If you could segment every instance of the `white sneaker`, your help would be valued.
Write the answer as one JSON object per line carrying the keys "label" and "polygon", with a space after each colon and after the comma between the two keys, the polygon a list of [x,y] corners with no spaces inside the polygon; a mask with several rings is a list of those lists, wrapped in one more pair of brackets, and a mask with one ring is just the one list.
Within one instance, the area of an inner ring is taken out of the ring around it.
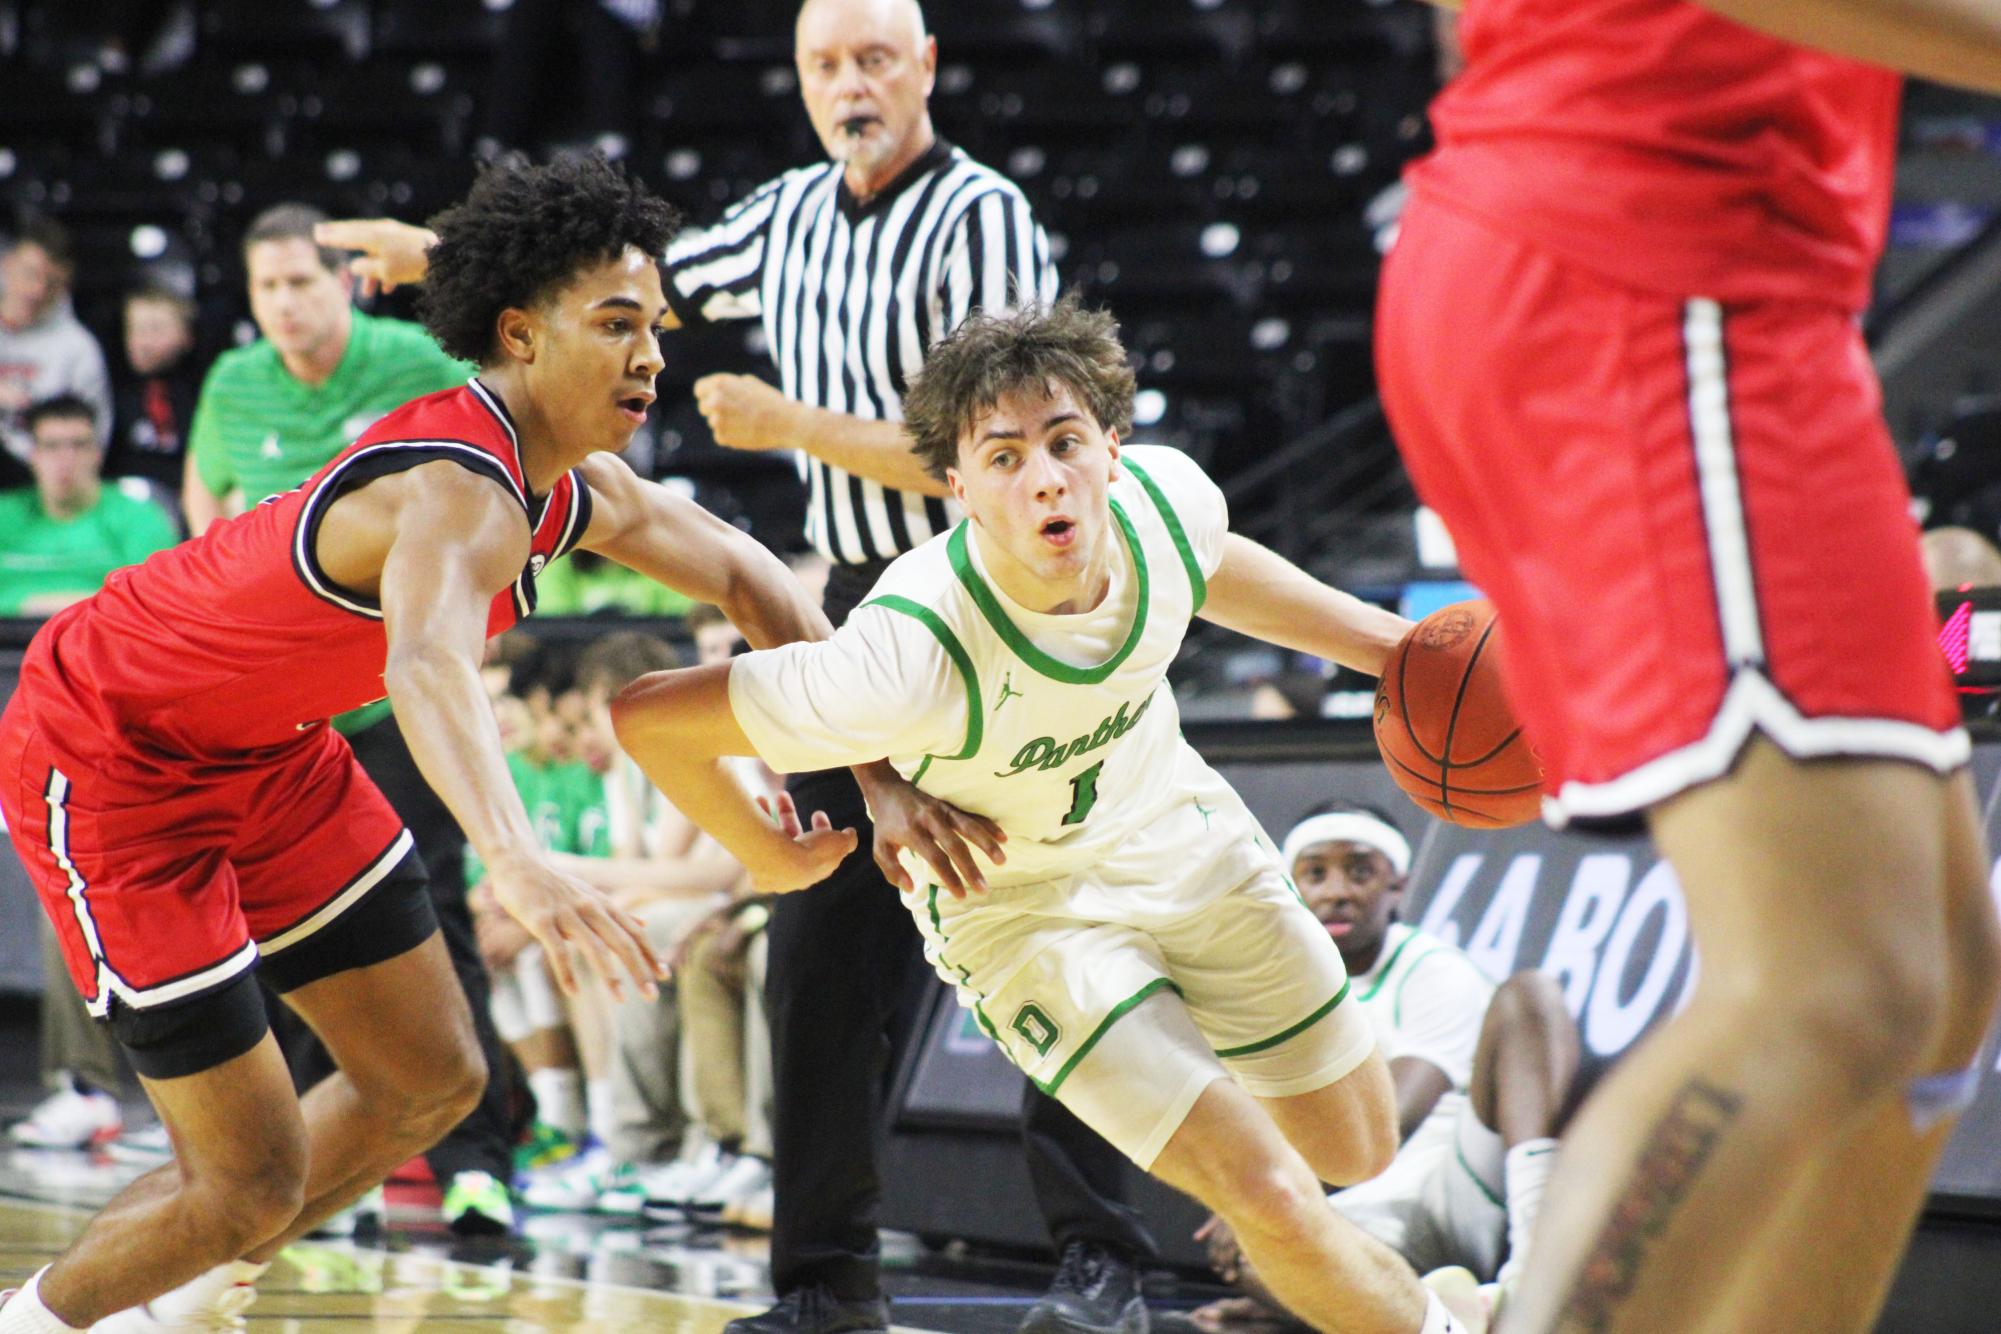
{"label": "white sneaker", "polygon": [[649,1216],[657,1214],[678,1215],[699,1192],[726,1170],[732,1160],[710,1142],[701,1146],[690,1157],[678,1159],[641,1175],[647,1191],[646,1210]]}
{"label": "white sneaker", "polygon": [[156,1123],[151,1126],[122,1135],[105,1146],[105,1152],[114,1161],[131,1164],[152,1166],[173,1156],[173,1150],[165,1125]]}
{"label": "white sneaker", "polygon": [[43,1100],[22,1120],[8,1127],[8,1139],[23,1147],[76,1150],[107,1143],[117,1138],[122,1130],[122,1116],[116,1099],[103,1092],[78,1093],[73,1087],[66,1087]]}
{"label": "white sneaker", "polygon": [[691,1193],[687,1206],[692,1213],[719,1214],[734,1202],[771,1187],[773,1179],[771,1166],[763,1159],[746,1154],[734,1157],[724,1169]]}
{"label": "white sneaker", "polygon": [[247,1329],[242,1313],[256,1300],[255,1280],[267,1266],[233,1262],[212,1269],[185,1284],[148,1302],[98,1321],[91,1328],[91,1334],[160,1334],[166,1330],[190,1334]]}
{"label": "white sneaker", "polygon": [[598,1146],[549,1167],[528,1174],[520,1193],[522,1201],[530,1208],[554,1211],[583,1211],[593,1208],[606,1178],[615,1168],[608,1150]]}
{"label": "white sneaker", "polygon": [[772,1185],[766,1184],[762,1189],[724,1205],[721,1219],[726,1225],[762,1232],[772,1232],[775,1207],[775,1192]]}

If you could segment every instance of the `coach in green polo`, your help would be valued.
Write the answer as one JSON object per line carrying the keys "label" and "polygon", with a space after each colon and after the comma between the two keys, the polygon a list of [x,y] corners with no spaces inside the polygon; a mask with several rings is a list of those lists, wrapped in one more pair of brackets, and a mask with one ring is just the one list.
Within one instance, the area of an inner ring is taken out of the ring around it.
{"label": "coach in green polo", "polygon": [[[311,234],[326,215],[308,206],[284,203],[255,217],[242,242],[251,309],[262,339],[220,356],[205,379],[191,425],[182,499],[191,533],[200,534],[213,522],[300,484],[382,417],[413,398],[463,384],[475,368],[448,357],[419,325],[360,313],[351,303],[351,281],[343,252],[319,248]],[[491,1072],[503,1069],[489,1016],[487,979],[478,955],[463,895],[464,835],[421,777],[385,701],[335,720],[368,773],[391,802],[415,838],[455,969],[466,991]],[[511,1173],[506,1086],[490,1078],[487,1095],[471,1116],[426,1157],[444,1192],[443,1211],[454,1232],[505,1232],[513,1223],[506,1183]],[[288,1057],[303,1087],[333,1068],[307,1034],[287,1034]]]}
{"label": "coach in green polo", "polygon": [[252,313],[263,338],[219,357],[205,379],[191,427],[182,498],[191,532],[199,534],[212,522],[298,485],[376,421],[412,398],[464,383],[475,369],[448,357],[419,325],[360,313],[350,302],[351,283],[343,253],[317,247],[311,228],[326,215],[306,206],[285,203],[254,218],[242,244]]}

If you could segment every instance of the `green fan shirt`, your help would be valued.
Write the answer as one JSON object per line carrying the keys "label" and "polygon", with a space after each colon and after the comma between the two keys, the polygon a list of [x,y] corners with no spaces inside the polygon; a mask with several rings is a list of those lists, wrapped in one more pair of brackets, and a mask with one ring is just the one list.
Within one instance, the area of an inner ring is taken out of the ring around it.
{"label": "green fan shirt", "polygon": [[33,487],[0,492],[0,615],[18,615],[30,598],[57,593],[88,593],[96,591],[113,570],[142,561],[155,552],[175,545],[180,537],[172,519],[154,502],[126,494],[114,484],[107,484],[92,509],[65,521],[47,516]]}
{"label": "green fan shirt", "polygon": [[[603,777],[583,762],[540,764],[518,751],[507,754],[507,765],[539,843],[547,850],[606,858],[611,852],[608,818]],[[486,873],[469,844],[466,850],[465,869],[467,888],[477,885]]]}
{"label": "green fan shirt", "polygon": [[[286,370],[274,345],[263,339],[219,356],[205,379],[190,429],[189,443],[201,481],[219,497],[241,489],[246,507],[298,486],[377,421],[414,398],[464,384],[476,368],[449,357],[419,324],[371,316],[356,310],[346,354],[332,376],[322,386],[308,386]],[[389,715],[385,700],[339,716],[333,724],[349,736]]]}
{"label": "green fan shirt", "polygon": [[190,430],[190,445],[201,481],[218,496],[240,488],[247,506],[297,486],[381,418],[415,397],[464,384],[475,368],[447,356],[421,326],[355,311],[348,348],[334,374],[321,386],[308,386],[286,370],[275,347],[266,339],[221,355],[205,378]]}

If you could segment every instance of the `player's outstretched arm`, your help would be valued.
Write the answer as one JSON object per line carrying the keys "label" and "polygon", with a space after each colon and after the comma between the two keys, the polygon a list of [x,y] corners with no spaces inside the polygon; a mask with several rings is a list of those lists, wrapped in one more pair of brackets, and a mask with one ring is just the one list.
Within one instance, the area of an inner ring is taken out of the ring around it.
{"label": "player's outstretched arm", "polygon": [[1941,82],[2001,94],[2001,4],[1993,0],[1695,0],[1710,10],[1740,23],[1799,44]]}
{"label": "player's outstretched arm", "polygon": [[496,722],[479,674],[491,599],[514,580],[528,555],[528,532],[517,503],[494,482],[448,462],[435,462],[380,480],[334,506],[321,528],[319,556],[330,575],[351,586],[376,560],[388,650],[383,679],[409,747],[426,780],[458,821],[485,865],[498,902],[542,943],[558,983],[573,992],[577,986],[571,951],[581,954],[620,998],[629,976],[644,995],[653,996],[662,965],[647,943],[643,925],[590,886],[549,866],[507,770]]}
{"label": "player's outstretched arm", "polygon": [[[392,292],[399,286],[419,284],[428,274],[428,253],[439,237],[431,228],[387,218],[333,220],[315,225],[314,240],[322,246],[353,252],[356,257],[350,263],[350,271],[360,280],[360,296]],[[664,328],[680,328],[678,318],[670,311],[661,317]]]}
{"label": "player's outstretched arm", "polygon": [[1207,598],[1199,614],[1203,618],[1256,639],[1311,654],[1377,676],[1384,662],[1412,623],[1402,617],[1372,605],[1317,580],[1275,552],[1235,533],[1226,536],[1222,561],[1207,585]]}
{"label": "player's outstretched arm", "polygon": [[830,637],[833,627],[790,570],[762,544],[687,499],[639,477],[617,456],[601,453],[589,457],[581,468],[592,493],[592,517],[580,545],[700,601],[716,604],[755,649]]}
{"label": "player's outstretched arm", "polygon": [[736,718],[730,699],[729,680],[733,662],[650,674],[627,686],[611,705],[618,742],[676,809],[720,843],[747,870],[758,893],[783,893],[805,888],[826,877],[857,844],[853,829],[833,830],[824,813],[815,813],[810,828],[799,828],[796,818],[775,824],[721,761],[725,757],[758,753]]}

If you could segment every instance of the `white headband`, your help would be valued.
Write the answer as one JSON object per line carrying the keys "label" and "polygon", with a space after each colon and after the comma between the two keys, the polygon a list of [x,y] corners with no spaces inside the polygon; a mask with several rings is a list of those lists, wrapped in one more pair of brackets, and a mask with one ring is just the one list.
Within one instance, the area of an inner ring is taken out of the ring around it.
{"label": "white headband", "polygon": [[1381,852],[1387,858],[1398,877],[1407,874],[1411,858],[1411,848],[1405,837],[1384,821],[1364,812],[1344,811],[1311,816],[1297,824],[1286,837],[1282,849],[1282,858],[1288,874],[1300,853],[1314,845],[1335,841],[1345,841],[1363,845]]}

